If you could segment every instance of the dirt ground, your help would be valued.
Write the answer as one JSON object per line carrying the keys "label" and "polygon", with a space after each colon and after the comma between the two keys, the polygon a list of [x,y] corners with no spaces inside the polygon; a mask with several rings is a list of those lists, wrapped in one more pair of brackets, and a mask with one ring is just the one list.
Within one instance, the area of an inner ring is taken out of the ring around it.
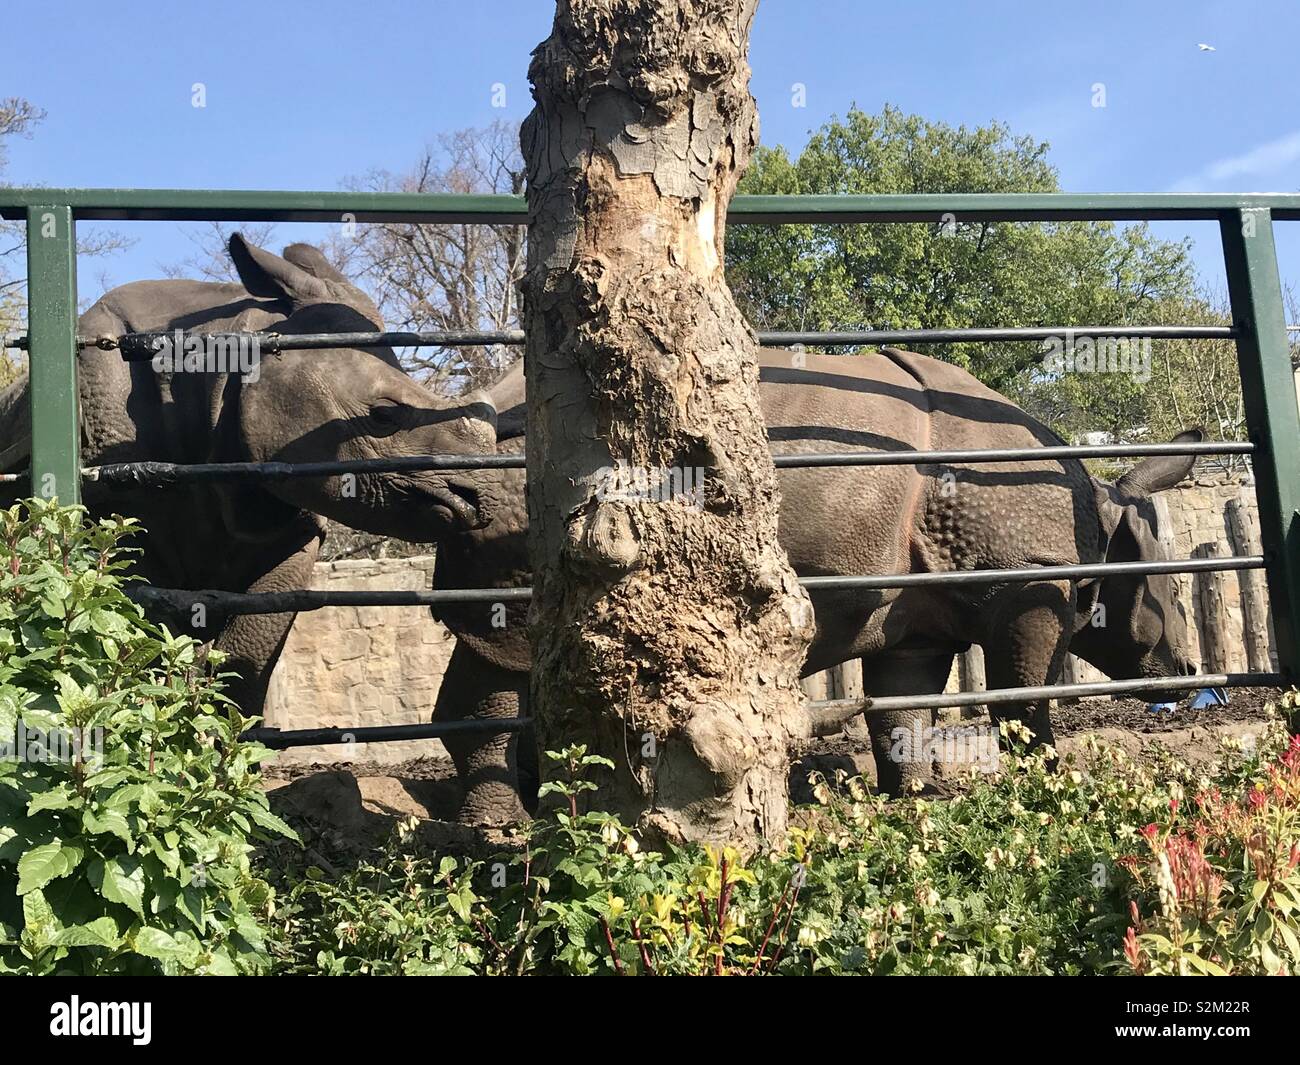
{"label": "dirt ground", "polygon": [[[267,767],[263,778],[274,808],[304,832],[308,842],[332,853],[386,835],[396,818],[413,815],[429,822],[429,832],[438,842],[469,845],[485,842],[471,830],[452,825],[460,794],[451,761],[423,757],[396,765],[367,762]],[[1278,689],[1230,689],[1228,705],[1191,709],[1186,700],[1171,711],[1153,714],[1140,699],[1092,699],[1058,706],[1053,716],[1058,748],[1065,755],[1082,743],[1083,737],[1092,733],[1137,753],[1147,744],[1160,743],[1188,761],[1208,760],[1216,753],[1223,738],[1256,735],[1264,725],[1266,705],[1279,697]],[[808,775],[814,771],[832,777],[837,769],[874,781],[874,766],[866,728],[859,721],[839,736],[813,741],[792,765],[790,783],[794,801],[809,801]],[[952,767],[936,766],[935,794],[954,792]],[[987,715],[963,719],[958,729],[989,725]]]}

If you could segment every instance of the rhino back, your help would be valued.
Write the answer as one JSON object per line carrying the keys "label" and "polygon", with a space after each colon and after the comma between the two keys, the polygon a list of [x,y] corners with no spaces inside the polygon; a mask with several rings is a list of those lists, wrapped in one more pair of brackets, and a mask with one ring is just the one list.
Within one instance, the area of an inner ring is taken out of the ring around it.
{"label": "rhino back", "polygon": [[[148,362],[125,363],[117,352],[88,348],[81,350],[78,364],[83,432],[83,457],[88,464],[151,460],[198,462],[206,461],[214,403],[213,388],[221,383],[217,375],[160,373]],[[116,288],[102,296],[79,320],[78,333],[91,337],[132,332],[169,332],[179,329],[194,333],[265,330],[286,318],[287,305],[253,297],[239,284],[183,280],[139,281]]]}
{"label": "rhino back", "polygon": [[[1095,559],[1099,550],[1092,481],[1079,462],[1038,460],[1029,462],[782,470],[782,541],[800,573],[878,573],[1061,564]],[[957,366],[913,353],[887,349],[880,353],[857,356],[800,355],[766,350],[761,359],[762,401],[775,453],[865,450],[942,450],[1052,446],[1062,440],[1006,398]]]}
{"label": "rhino back", "polygon": [[[800,575],[867,574],[1060,564],[1098,559],[1098,525],[1091,479],[1079,463],[1072,460],[930,466],[847,467],[779,470],[781,500],[780,539]],[[959,367],[912,353],[891,350],[859,356],[823,356],[765,348],[760,354],[760,397],[774,454],[1050,446],[1062,443],[1055,434]],[[517,496],[519,503],[502,511],[504,520],[440,546],[437,587],[503,586],[528,582],[522,471],[509,471],[500,486],[504,497]],[[523,608],[511,607],[504,628],[493,626],[488,609],[472,606],[441,609],[441,618],[489,660],[512,670],[528,667]],[[864,642],[857,636],[862,612],[875,612],[898,597],[895,593],[820,593],[819,639]],[[521,451],[524,445],[524,376],[518,364],[490,390],[500,412],[499,451]],[[842,612],[844,634],[825,632]],[[953,593],[979,599],[987,590]]]}
{"label": "rhino back", "polygon": [[[773,454],[805,454],[856,451],[897,451],[929,447],[929,420],[924,389],[912,376],[878,354],[854,357],[810,355],[766,349],[760,354],[760,397]],[[779,472],[781,500],[780,538],[798,572],[805,575],[894,572],[909,569],[910,546],[926,480],[913,465],[787,469]]]}
{"label": "rhino back", "polygon": [[[922,468],[932,479],[919,543],[919,568],[931,569],[1016,567],[1098,561],[1102,552],[1093,481],[1078,459],[980,463]],[[1063,445],[1063,439],[1006,398],[983,384],[960,367],[914,353],[887,348],[882,354],[923,384],[930,411],[931,445],[935,449],[1028,448]]]}

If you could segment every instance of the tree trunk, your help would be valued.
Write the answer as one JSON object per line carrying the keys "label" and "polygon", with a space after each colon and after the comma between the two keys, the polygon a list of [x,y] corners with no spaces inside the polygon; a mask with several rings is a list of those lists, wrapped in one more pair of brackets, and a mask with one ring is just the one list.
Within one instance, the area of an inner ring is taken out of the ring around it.
{"label": "tree trunk", "polygon": [[812,634],[812,610],[777,540],[778,495],[757,393],[756,340],[735,305],[722,273],[726,207],[756,142],[757,112],[748,88],[747,37],[757,0],[559,0],[552,35],[535,50],[529,73],[536,105],[520,133],[528,171],[529,237],[525,295],[530,553],[534,574],[532,700],[543,750],[579,741],[617,763],[617,771],[595,775],[600,790],[586,794],[592,807],[617,812],[653,837],[753,842],[782,833],[786,822],[787,746],[806,731],[798,672]]}

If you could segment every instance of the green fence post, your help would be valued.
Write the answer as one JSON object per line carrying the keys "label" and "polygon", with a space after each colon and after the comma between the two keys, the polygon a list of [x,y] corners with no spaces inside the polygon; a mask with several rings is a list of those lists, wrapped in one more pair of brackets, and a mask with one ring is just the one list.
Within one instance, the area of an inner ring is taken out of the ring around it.
{"label": "green fence post", "polygon": [[80,502],[80,433],[75,337],[77,314],[75,226],[70,206],[32,206],[27,209],[29,376],[32,432],[31,481],[33,495],[70,504]]}
{"label": "green fence post", "polygon": [[1253,462],[1269,592],[1281,670],[1293,684],[1300,673],[1300,465],[1300,413],[1289,352],[1285,315],[1270,210],[1266,208],[1242,208],[1224,214],[1220,221],[1232,313],[1241,335],[1237,342],[1242,392],[1250,438],[1257,448]]}

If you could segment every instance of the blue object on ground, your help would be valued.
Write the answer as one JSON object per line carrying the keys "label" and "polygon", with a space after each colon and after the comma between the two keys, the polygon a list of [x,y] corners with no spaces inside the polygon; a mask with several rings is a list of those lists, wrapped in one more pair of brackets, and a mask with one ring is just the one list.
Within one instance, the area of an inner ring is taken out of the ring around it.
{"label": "blue object on ground", "polygon": [[1225,688],[1211,688],[1201,689],[1197,694],[1190,705],[1190,709],[1198,709],[1210,706],[1227,706],[1229,701]]}
{"label": "blue object on ground", "polygon": [[1153,714],[1166,713],[1173,713],[1176,707],[1176,702],[1163,702],[1156,704],[1149,704],[1147,708],[1148,712]]}

